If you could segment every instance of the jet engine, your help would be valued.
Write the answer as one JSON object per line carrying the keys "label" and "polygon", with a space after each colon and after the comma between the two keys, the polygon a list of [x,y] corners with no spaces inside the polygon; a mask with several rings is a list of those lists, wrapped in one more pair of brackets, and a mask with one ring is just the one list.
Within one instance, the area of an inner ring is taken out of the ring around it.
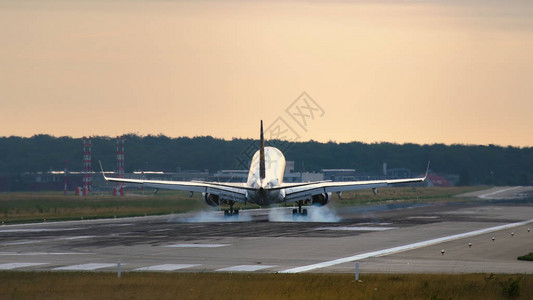
{"label": "jet engine", "polygon": [[205,201],[207,205],[214,207],[221,205],[221,202],[219,196],[214,194],[206,193],[202,193],[204,200]]}
{"label": "jet engine", "polygon": [[311,204],[315,206],[322,206],[326,205],[329,201],[331,197],[331,193],[323,193],[321,194],[320,194],[312,196],[311,200]]}

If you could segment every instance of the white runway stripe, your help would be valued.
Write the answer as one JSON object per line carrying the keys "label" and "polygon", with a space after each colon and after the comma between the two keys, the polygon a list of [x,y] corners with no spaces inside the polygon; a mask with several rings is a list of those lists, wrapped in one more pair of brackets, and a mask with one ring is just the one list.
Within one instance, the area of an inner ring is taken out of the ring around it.
{"label": "white runway stripe", "polygon": [[46,263],[3,263],[5,264],[0,264],[0,270],[9,270],[19,268],[34,266],[43,265],[48,264]]}
{"label": "white runway stripe", "polygon": [[487,198],[496,194],[507,192],[507,191],[519,188],[521,188],[521,186],[515,186],[517,187],[505,188],[507,189],[498,190],[494,192],[489,193],[478,196],[478,198],[486,199]]}
{"label": "white runway stripe", "polygon": [[60,238],[62,240],[71,240],[86,239],[93,238],[96,236],[92,236],[88,235],[89,236],[76,236]]}
{"label": "white runway stripe", "polygon": [[398,229],[398,227],[368,227],[356,226],[358,227],[350,226],[341,226],[337,227],[320,227],[315,230],[330,230],[337,231],[335,230],[342,231],[385,231],[389,230]]}
{"label": "white runway stripe", "polygon": [[275,265],[239,265],[237,266],[230,267],[226,268],[218,269],[216,271],[230,272],[237,271],[246,272],[250,272],[265,269],[269,268],[276,267]]}
{"label": "white runway stripe", "polygon": [[215,248],[220,247],[229,246],[229,244],[174,244],[172,245],[168,245],[164,247],[186,248]]}
{"label": "white runway stripe", "polygon": [[4,246],[19,245],[30,244],[43,242],[40,240],[34,240],[32,241],[22,241],[12,242],[4,243],[0,244],[0,245]]}
{"label": "white runway stripe", "polygon": [[0,252],[0,256],[33,256],[52,255],[86,255],[91,253],[77,253],[59,252]]}
{"label": "white runway stripe", "polygon": [[474,231],[429,240],[411,244],[365,253],[342,258],[310,265],[288,269],[280,272],[281,273],[298,273],[331,266],[349,262],[357,261],[371,257],[375,257],[388,255],[424,247],[459,239],[496,231],[521,226],[533,222],[533,219],[526,221],[502,225]]}
{"label": "white runway stripe", "polygon": [[28,229],[2,229],[1,228],[0,233],[26,233],[45,232],[68,231],[83,229],[85,228],[58,228],[54,229],[38,228],[30,228]]}
{"label": "white runway stripe", "polygon": [[52,270],[79,270],[83,271],[88,270],[95,270],[97,269],[109,267],[116,266],[116,264],[106,263],[87,263],[89,264],[84,264],[67,266],[55,268]]}
{"label": "white runway stripe", "polygon": [[200,266],[200,264],[161,264],[163,265],[158,265],[146,267],[135,269],[135,271],[172,271],[180,269],[191,268],[191,267]]}

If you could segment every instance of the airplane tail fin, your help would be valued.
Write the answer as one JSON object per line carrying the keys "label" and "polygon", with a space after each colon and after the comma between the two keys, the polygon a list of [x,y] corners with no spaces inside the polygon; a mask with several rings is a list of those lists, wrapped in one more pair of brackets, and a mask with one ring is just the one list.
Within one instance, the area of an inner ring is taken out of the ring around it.
{"label": "airplane tail fin", "polygon": [[263,122],[261,119],[260,143],[260,166],[259,164],[260,170],[260,178],[263,179],[266,177],[265,164],[265,156],[264,143],[263,126]]}

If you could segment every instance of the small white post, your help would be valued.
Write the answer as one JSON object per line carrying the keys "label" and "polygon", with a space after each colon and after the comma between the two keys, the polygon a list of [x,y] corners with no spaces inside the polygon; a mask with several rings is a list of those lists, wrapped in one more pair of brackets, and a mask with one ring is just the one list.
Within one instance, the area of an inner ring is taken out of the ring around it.
{"label": "small white post", "polygon": [[355,265],[355,281],[357,282],[359,279],[359,262],[356,262]]}
{"label": "small white post", "polygon": [[117,277],[120,278],[121,278],[121,264],[119,260],[117,263]]}

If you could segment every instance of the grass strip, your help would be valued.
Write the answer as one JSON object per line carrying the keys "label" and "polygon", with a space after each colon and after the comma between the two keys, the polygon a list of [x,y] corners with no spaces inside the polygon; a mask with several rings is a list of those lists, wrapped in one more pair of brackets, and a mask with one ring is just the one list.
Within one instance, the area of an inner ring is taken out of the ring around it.
{"label": "grass strip", "polygon": [[123,273],[120,279],[113,273],[81,272],[29,272],[1,271],[0,276],[0,299],[172,299],[529,299],[533,293],[533,276],[529,275],[464,274],[458,275],[395,275],[371,274],[361,276],[362,282],[355,282],[352,274],[265,274],[243,273],[165,273],[131,272]]}

